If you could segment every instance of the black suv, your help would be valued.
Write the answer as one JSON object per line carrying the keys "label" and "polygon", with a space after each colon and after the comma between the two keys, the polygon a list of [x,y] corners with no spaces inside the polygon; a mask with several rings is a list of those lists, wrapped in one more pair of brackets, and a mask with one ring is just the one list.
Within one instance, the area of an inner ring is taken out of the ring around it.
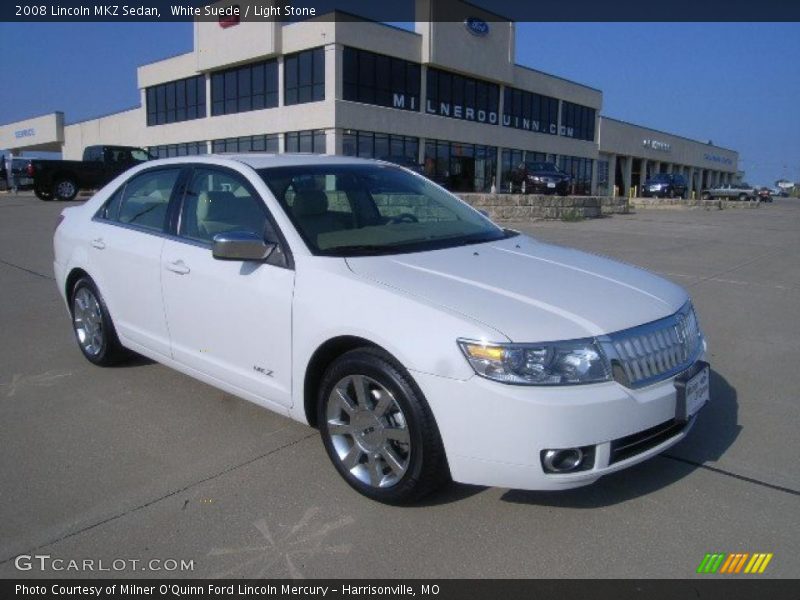
{"label": "black suv", "polygon": [[527,161],[519,164],[517,168],[512,171],[511,176],[512,192],[543,194],[552,194],[557,193],[563,196],[570,194],[572,186],[572,179],[570,175],[558,168],[555,163],[536,161]]}
{"label": "black suv", "polygon": [[678,197],[684,199],[688,197],[688,185],[686,180],[681,174],[665,173],[659,173],[652,176],[645,183],[641,191],[641,196],[646,197],[673,198]]}

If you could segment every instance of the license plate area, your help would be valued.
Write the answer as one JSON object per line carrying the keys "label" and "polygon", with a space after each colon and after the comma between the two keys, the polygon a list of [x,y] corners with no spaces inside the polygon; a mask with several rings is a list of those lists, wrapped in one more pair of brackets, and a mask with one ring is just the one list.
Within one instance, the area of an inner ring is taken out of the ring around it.
{"label": "license plate area", "polygon": [[676,412],[675,417],[677,422],[686,422],[703,407],[710,397],[710,365],[703,361],[698,361],[688,370],[675,379],[676,393]]}

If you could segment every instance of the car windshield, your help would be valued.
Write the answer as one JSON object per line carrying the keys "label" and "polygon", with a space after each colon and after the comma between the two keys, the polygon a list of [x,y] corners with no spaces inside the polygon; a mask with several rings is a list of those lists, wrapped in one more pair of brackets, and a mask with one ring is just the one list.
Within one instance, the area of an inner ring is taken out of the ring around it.
{"label": "car windshield", "polygon": [[560,173],[561,172],[558,168],[554,163],[542,162],[537,161],[533,162],[525,162],[528,171]]}
{"label": "car windshield", "polygon": [[258,171],[313,253],[331,256],[353,256],[404,253],[498,240],[511,235],[471,208],[426,179],[390,165],[362,164],[358,165],[309,165],[263,169]]}
{"label": "car windshield", "polygon": [[657,174],[653,175],[650,179],[650,181],[655,182],[669,182],[670,178],[669,174],[663,173],[659,174]]}

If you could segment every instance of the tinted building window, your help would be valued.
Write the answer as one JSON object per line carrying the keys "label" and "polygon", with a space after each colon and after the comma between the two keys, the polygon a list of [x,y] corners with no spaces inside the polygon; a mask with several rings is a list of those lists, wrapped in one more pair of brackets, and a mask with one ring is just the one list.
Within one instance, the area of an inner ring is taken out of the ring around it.
{"label": "tinted building window", "polygon": [[389,160],[407,166],[414,166],[418,164],[419,138],[415,137],[363,131],[345,130],[343,134],[343,154],[347,156],[355,156],[367,158],[375,158]]}
{"label": "tinted building window", "polygon": [[192,142],[154,146],[149,147],[148,150],[155,158],[168,158],[182,156],[207,154],[207,145],[205,141]]}
{"label": "tinted building window", "polygon": [[564,101],[562,108],[562,120],[560,130],[560,135],[583,140],[594,141],[595,125],[595,109],[580,105]]}
{"label": "tinted building window", "polygon": [[427,113],[490,124],[498,124],[499,85],[432,68],[427,69],[427,97],[425,109]]}
{"label": "tinted building window", "polygon": [[574,186],[574,194],[583,195],[587,195],[591,194],[591,184],[593,163],[592,159],[577,157],[559,156],[558,166],[573,178]]}
{"label": "tinted building window", "polygon": [[506,87],[504,91],[504,105],[502,122],[504,126],[555,135],[558,133],[558,99],[533,93],[518,89]]}
{"label": "tinted building window", "polygon": [[307,131],[287,132],[285,135],[285,152],[302,152],[322,154],[326,152],[326,138],[325,131],[321,130],[305,130]]}
{"label": "tinted building window", "polygon": [[373,53],[345,46],[343,54],[343,99],[407,110],[418,111],[421,77],[420,65],[401,59]]}
{"label": "tinted building window", "polygon": [[212,150],[214,153],[235,152],[256,152],[279,153],[279,134],[273,134],[271,135],[263,135],[245,136],[213,140],[212,145]]}
{"label": "tinted building window", "polygon": [[146,103],[147,125],[151,126],[202,118],[206,117],[206,104],[205,81],[204,75],[189,78],[148,87],[146,91]]}
{"label": "tinted building window", "polygon": [[277,61],[273,59],[228,70],[213,73],[211,77],[212,111],[212,116],[276,107],[278,103],[278,82]]}
{"label": "tinted building window", "polygon": [[284,104],[288,105],[325,100],[325,49],[321,47],[285,56],[284,61]]}
{"label": "tinted building window", "polygon": [[435,140],[427,140],[425,146],[425,160],[424,164],[425,174],[434,181],[451,190],[467,192],[478,191],[489,191],[494,181],[496,170],[497,148],[492,146],[465,144],[454,142]]}

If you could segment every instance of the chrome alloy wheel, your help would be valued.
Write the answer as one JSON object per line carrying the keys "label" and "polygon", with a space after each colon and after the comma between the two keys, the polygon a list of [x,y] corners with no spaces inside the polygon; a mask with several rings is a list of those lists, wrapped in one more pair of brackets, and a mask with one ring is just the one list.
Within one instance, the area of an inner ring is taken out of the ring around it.
{"label": "chrome alloy wheel", "polygon": [[97,356],[102,351],[104,343],[104,335],[101,308],[96,297],[88,287],[81,287],[75,294],[73,301],[73,326],[79,342],[86,355]]}
{"label": "chrome alloy wheel", "polygon": [[364,484],[377,488],[386,488],[394,485],[401,479],[408,469],[411,457],[410,437],[405,416],[400,406],[389,390],[375,380],[363,375],[347,375],[336,384],[330,394],[327,405],[327,428],[331,442],[340,463],[350,474]]}
{"label": "chrome alloy wheel", "polygon": [[58,196],[61,198],[72,198],[77,192],[75,185],[72,181],[65,180],[58,183],[56,191]]}

